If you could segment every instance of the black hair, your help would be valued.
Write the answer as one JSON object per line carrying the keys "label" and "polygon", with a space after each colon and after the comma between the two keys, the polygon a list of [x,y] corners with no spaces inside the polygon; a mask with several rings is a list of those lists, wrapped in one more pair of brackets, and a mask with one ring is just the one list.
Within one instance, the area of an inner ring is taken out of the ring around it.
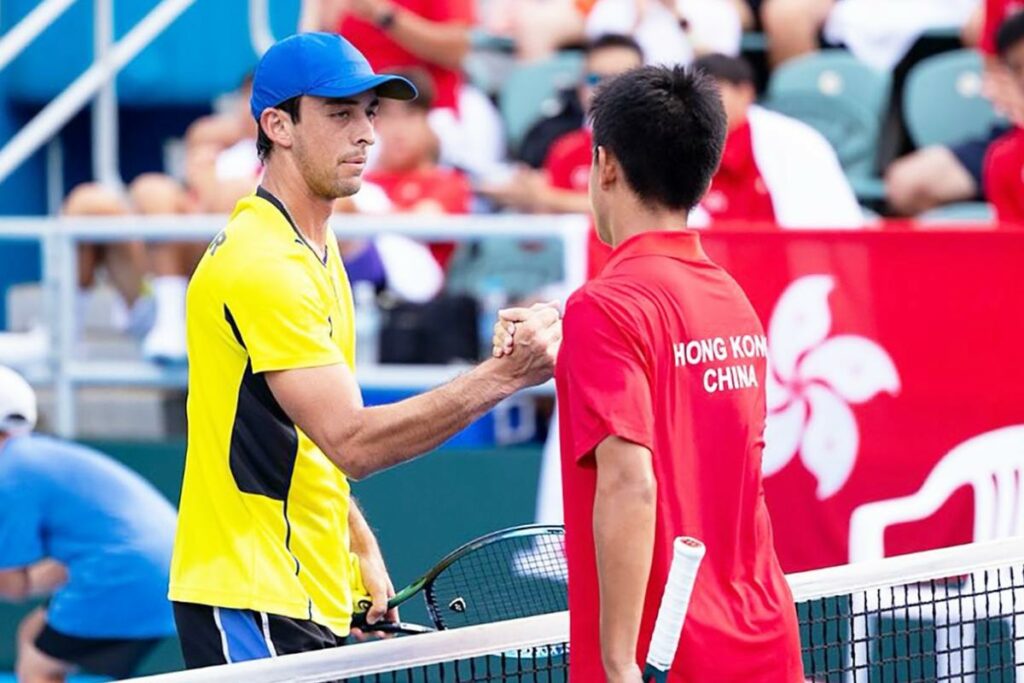
{"label": "black hair", "polygon": [[639,56],[641,63],[644,59],[643,49],[635,39],[629,35],[617,34],[605,34],[588,42],[584,48],[584,53],[587,57],[599,50],[610,48],[622,48],[634,51]]}
{"label": "black hair", "polygon": [[1004,58],[1009,51],[1024,39],[1024,11],[1018,11],[1005,19],[1000,26],[996,35],[996,48],[999,55]]}
{"label": "black hair", "polygon": [[[257,143],[256,141],[258,158],[261,162],[265,163],[273,149],[273,142],[266,134],[262,127],[262,123],[257,121],[258,126]],[[293,122],[298,122],[300,117],[300,105],[301,95],[286,100],[272,107],[278,109],[288,114]]]}
{"label": "black hair", "polygon": [[698,58],[693,64],[693,68],[703,72],[715,79],[721,81],[725,81],[735,86],[744,85],[755,85],[755,75],[753,69],[749,63],[741,57],[732,57],[721,54],[711,54]]}
{"label": "black hair", "polygon": [[716,83],[702,72],[680,66],[644,66],[632,70],[610,80],[598,90],[591,111],[594,147],[602,147],[618,161],[632,190],[647,204],[677,210],[691,210],[702,197],[719,165],[724,145],[727,123],[723,105]]}

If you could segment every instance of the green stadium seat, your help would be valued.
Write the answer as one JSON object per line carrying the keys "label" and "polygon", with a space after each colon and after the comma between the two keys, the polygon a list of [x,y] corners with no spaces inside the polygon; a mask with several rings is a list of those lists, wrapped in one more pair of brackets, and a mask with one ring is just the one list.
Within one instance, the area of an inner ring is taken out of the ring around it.
{"label": "green stadium seat", "polygon": [[508,76],[500,92],[500,110],[511,146],[516,148],[531,126],[546,113],[546,109],[557,103],[558,91],[572,87],[578,82],[582,70],[583,58],[579,52],[563,52],[549,59],[516,67]]}
{"label": "green stadium seat", "polygon": [[765,106],[802,121],[819,131],[832,145],[859,198],[863,200],[878,200],[880,183],[875,175],[875,159],[884,111],[888,103],[890,84],[889,76],[866,65],[844,50],[827,50],[787,62],[774,72],[769,83]]}
{"label": "green stadium seat", "polygon": [[829,99],[856,102],[870,112],[881,115],[888,101],[890,82],[889,75],[874,69],[857,59],[845,50],[825,50],[786,62],[774,71],[768,86],[768,97],[772,98],[784,93],[801,92],[812,92]]}
{"label": "green stadium seat", "polygon": [[975,50],[959,50],[934,56],[923,61],[914,67],[908,77],[903,96],[903,111],[910,137],[918,147],[933,145],[948,145],[983,136],[1000,120],[988,99],[982,95],[982,58]]}

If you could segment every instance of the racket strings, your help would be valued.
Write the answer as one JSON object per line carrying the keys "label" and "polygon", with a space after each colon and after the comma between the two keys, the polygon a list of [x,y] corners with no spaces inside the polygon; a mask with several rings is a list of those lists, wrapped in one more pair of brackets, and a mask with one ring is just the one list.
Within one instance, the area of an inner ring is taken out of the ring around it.
{"label": "racket strings", "polygon": [[425,591],[426,600],[438,628],[455,628],[562,611],[568,609],[567,590],[567,569],[564,550],[564,537],[560,534],[546,534],[503,538],[468,553],[454,562],[437,576]]}

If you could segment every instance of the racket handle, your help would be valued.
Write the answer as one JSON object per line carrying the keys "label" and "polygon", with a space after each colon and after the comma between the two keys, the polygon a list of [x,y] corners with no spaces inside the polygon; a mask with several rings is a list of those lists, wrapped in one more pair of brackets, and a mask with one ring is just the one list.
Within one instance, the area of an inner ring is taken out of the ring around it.
{"label": "racket handle", "polygon": [[705,545],[698,540],[688,537],[678,537],[673,544],[673,560],[656,620],[647,658],[647,671],[667,672],[675,657],[698,570],[705,553]]}
{"label": "racket handle", "polygon": [[644,683],[667,683],[667,671],[661,671],[648,663],[643,671],[642,678]]}

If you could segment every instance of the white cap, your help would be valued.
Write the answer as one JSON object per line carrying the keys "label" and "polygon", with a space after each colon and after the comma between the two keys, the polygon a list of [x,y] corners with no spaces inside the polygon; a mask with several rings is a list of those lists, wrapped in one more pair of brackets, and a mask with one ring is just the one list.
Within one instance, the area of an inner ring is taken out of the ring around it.
{"label": "white cap", "polygon": [[4,432],[14,435],[20,435],[30,433],[37,422],[37,407],[35,393],[29,384],[16,372],[4,366],[0,366],[0,432]]}

